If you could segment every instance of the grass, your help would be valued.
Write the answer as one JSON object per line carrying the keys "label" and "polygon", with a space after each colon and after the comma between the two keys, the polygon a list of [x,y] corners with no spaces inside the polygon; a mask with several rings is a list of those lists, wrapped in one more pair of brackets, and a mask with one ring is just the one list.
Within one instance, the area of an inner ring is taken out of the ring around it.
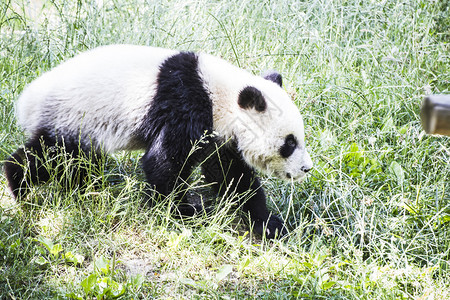
{"label": "grass", "polygon": [[[174,219],[169,210],[171,199],[164,200],[150,211],[140,206],[143,177],[139,169],[139,153],[122,153],[109,157],[99,177],[91,176],[102,188],[61,188],[64,182],[55,182],[35,189],[24,203],[17,203],[8,196],[4,175],[0,176],[0,298],[25,299],[64,298],[130,299],[143,298],[374,299],[449,299],[450,291],[450,138],[426,136],[420,126],[419,111],[424,94],[450,92],[450,14],[448,1],[248,1],[149,1],[127,0],[83,1],[35,1],[5,0],[0,5],[0,161],[5,159],[26,140],[14,117],[14,102],[26,84],[50,68],[82,51],[104,44],[128,43],[207,52],[222,57],[256,74],[275,67],[284,75],[285,86],[304,116],[309,150],[316,167],[305,183],[292,185],[273,178],[263,177],[271,208],[285,219],[291,232],[280,241],[260,240],[247,231],[230,199],[220,202],[215,214],[191,220]],[[192,189],[212,199],[198,179]]]}

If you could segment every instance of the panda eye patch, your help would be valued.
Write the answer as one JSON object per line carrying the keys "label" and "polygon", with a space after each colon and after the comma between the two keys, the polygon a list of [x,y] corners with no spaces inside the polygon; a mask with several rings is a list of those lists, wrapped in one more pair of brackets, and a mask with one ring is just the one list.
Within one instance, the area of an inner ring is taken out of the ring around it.
{"label": "panda eye patch", "polygon": [[284,144],[281,147],[279,151],[281,156],[284,158],[290,157],[297,147],[297,141],[294,135],[290,134],[286,136]]}
{"label": "panda eye patch", "polygon": [[287,146],[293,148],[291,147],[296,147],[296,143],[297,144],[295,140],[296,139],[290,138],[289,137],[286,141]]}

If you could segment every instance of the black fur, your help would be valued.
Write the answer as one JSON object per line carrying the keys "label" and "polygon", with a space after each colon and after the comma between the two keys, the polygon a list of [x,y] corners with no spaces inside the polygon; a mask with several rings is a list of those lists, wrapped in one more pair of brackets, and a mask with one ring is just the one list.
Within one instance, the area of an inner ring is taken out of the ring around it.
{"label": "black fur", "polygon": [[292,154],[295,150],[298,144],[298,143],[294,135],[290,134],[287,136],[286,136],[284,144],[282,146],[279,151],[280,155],[284,158],[287,158],[292,155]]}
{"label": "black fur", "polygon": [[267,109],[267,104],[264,97],[261,92],[261,91],[254,87],[250,86],[243,88],[239,95],[238,102],[238,103],[241,108],[246,109],[253,108],[259,112],[263,112]]}
{"label": "black fur", "polygon": [[281,88],[282,86],[282,76],[278,72],[272,71],[263,76],[265,77],[264,78],[271,81],[277,83]]}
{"label": "black fur", "polygon": [[181,175],[183,179],[190,175],[190,168],[182,168],[195,141],[199,141],[202,136],[212,132],[213,125],[212,110],[212,104],[208,92],[205,88],[198,72],[198,57],[192,52],[182,52],[167,59],[160,67],[160,71],[157,80],[158,85],[154,99],[139,133],[147,143],[147,150],[142,159],[143,168],[149,183],[155,186],[156,190],[162,194],[166,195],[175,187],[177,176]]}

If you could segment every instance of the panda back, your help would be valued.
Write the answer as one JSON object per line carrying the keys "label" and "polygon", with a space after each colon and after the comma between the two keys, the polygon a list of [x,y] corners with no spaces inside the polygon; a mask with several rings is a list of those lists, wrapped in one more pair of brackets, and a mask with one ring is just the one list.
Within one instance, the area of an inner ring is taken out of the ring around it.
{"label": "panda back", "polygon": [[32,135],[44,128],[48,131],[64,136],[75,136],[82,132],[85,138],[91,140],[106,151],[143,147],[133,140],[133,132],[138,128],[150,106],[156,90],[159,67],[163,61],[178,52],[166,49],[140,46],[122,45],[114,45],[97,48],[80,54],[60,65],[33,81],[23,92],[15,106],[19,124],[24,128],[28,135]]}

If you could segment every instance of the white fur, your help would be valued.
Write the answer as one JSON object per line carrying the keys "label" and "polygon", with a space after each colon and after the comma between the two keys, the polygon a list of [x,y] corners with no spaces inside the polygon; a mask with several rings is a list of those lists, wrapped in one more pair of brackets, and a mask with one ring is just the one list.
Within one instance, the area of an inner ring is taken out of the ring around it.
{"label": "white fur", "polygon": [[[141,148],[145,146],[133,140],[131,133],[139,127],[148,110],[156,90],[156,80],[160,65],[164,60],[179,52],[159,48],[125,45],[115,45],[102,47],[80,54],[41,76],[27,87],[17,102],[17,112],[19,123],[31,136],[41,123],[67,134],[78,135],[81,131],[85,138],[93,138],[95,145],[107,151]],[[212,93],[214,130],[224,139],[236,138],[238,146],[248,164],[266,173],[272,173],[286,180],[288,172],[295,180],[304,177],[301,167],[312,168],[312,162],[304,143],[303,121],[298,109],[284,90],[276,84],[238,68],[221,59],[205,54],[199,54],[199,69],[207,89]],[[245,86],[254,86],[262,92],[267,102],[267,110],[262,113],[252,109],[241,109],[237,102],[239,93]],[[288,159],[280,157],[279,150],[288,134],[295,135],[299,143],[298,147]]]}
{"label": "white fur", "polygon": [[140,125],[144,116],[148,110],[149,100],[155,95],[156,80],[160,64],[167,58],[178,52],[159,48],[125,45],[103,46],[80,54],[39,77],[28,86],[17,102],[17,112],[19,124],[31,135],[41,122],[41,116],[45,115],[47,125],[73,135],[83,132],[85,137],[94,137],[98,147],[110,152],[114,150],[140,148],[134,144],[130,134]]}

